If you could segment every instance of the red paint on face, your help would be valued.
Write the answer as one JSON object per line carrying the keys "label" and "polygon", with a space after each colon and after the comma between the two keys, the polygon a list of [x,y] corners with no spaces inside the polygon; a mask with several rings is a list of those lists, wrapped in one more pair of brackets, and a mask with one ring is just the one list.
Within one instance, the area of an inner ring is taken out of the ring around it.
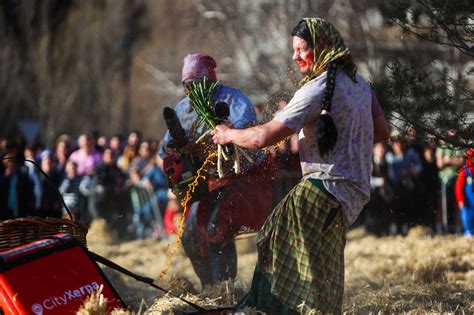
{"label": "red paint on face", "polygon": [[294,51],[292,59],[297,63],[302,74],[307,74],[311,72],[312,67],[314,63],[313,56],[313,50],[306,41],[297,36],[293,36],[293,49]]}

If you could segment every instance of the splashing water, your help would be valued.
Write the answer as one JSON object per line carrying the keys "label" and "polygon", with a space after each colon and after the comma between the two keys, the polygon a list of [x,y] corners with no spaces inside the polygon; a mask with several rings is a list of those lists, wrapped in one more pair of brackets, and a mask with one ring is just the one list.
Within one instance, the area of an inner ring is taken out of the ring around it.
{"label": "splashing water", "polygon": [[181,243],[182,235],[184,231],[184,225],[185,221],[188,202],[190,201],[194,192],[196,188],[199,184],[199,178],[204,180],[207,178],[201,174],[205,167],[209,164],[215,164],[211,159],[217,156],[217,152],[209,151],[207,156],[201,167],[197,170],[195,178],[193,182],[189,184],[186,193],[186,195],[181,202],[181,204],[184,210],[180,224],[178,230],[176,242],[174,247],[171,247],[168,245],[166,252],[167,259],[165,265],[160,273],[159,277],[159,281],[162,282],[167,272],[171,265],[174,254],[178,247]]}
{"label": "splashing water", "polygon": [[[188,186],[185,197],[182,199],[181,204],[184,210],[180,224],[178,228],[177,237],[174,248],[169,245],[166,250],[166,254],[167,258],[165,265],[160,273],[159,277],[159,281],[162,282],[167,273],[168,270],[171,266],[173,257],[175,252],[178,248],[181,243],[182,235],[184,231],[184,227],[186,216],[187,207],[189,202],[192,198],[192,195],[195,191],[199,184],[199,178],[204,180],[207,178],[201,174],[205,167],[209,164],[215,164],[211,159],[217,156],[217,151],[209,151],[207,156],[201,167],[197,170],[195,179]],[[277,151],[285,142],[289,138],[285,138],[273,145],[261,149],[266,153],[272,148]]]}

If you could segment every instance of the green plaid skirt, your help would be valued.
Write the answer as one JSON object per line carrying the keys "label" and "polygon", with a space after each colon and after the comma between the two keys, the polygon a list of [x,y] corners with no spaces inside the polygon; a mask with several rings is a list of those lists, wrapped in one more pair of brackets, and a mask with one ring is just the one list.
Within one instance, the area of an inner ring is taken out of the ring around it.
{"label": "green plaid skirt", "polygon": [[[331,196],[309,180],[304,180],[297,185],[277,206],[267,220],[257,236],[259,258],[251,289],[243,304],[253,306],[270,314],[275,311],[275,302],[282,305],[277,314],[290,314],[300,309],[300,305],[304,304],[306,310],[313,309],[326,313],[341,313],[342,309],[344,282],[344,250],[346,239],[346,229],[343,219],[342,211],[331,211]],[[326,221],[331,212],[335,213],[335,217]],[[273,305],[272,309],[268,309],[269,305]]]}

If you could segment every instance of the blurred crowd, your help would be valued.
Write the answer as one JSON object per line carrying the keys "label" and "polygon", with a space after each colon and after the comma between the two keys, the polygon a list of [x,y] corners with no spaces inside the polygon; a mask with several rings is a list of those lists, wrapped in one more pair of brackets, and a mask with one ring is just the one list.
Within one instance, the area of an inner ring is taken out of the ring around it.
{"label": "blurred crowd", "polygon": [[0,220],[24,216],[57,217],[71,217],[88,225],[95,219],[99,217],[106,219],[120,237],[143,238],[151,236],[164,237],[176,229],[173,217],[179,209],[175,196],[169,193],[167,181],[161,169],[161,160],[157,154],[159,142],[153,139],[142,140],[140,131],[132,131],[126,139],[120,135],[114,135],[109,139],[93,131],[79,135],[77,140],[68,135],[61,135],[56,139],[54,148],[45,148],[39,144],[32,146],[24,145],[3,138],[0,143],[0,153],[3,158],[0,175]]}
{"label": "blurred crowd", "polygon": [[412,130],[408,130],[403,134],[398,131],[393,131],[388,142],[375,144],[373,150],[373,169],[371,179],[371,199],[358,219],[356,226],[365,226],[367,230],[377,235],[387,235],[406,234],[409,228],[415,225],[427,226],[435,233],[470,234],[469,220],[462,220],[463,216],[466,182],[462,182],[459,175],[470,163],[470,151],[455,149],[443,143],[436,145],[433,139],[418,139]]}
{"label": "blurred crowd", "polygon": [[[54,148],[46,148],[40,145],[29,146],[5,139],[0,139],[0,155],[2,159],[0,173],[0,221],[23,216],[58,217],[69,217],[68,208],[73,218],[88,225],[96,218],[105,218],[118,237],[127,238],[166,237],[177,230],[177,222],[182,211],[176,198],[169,189],[166,177],[162,170],[162,161],[158,154],[159,140],[142,138],[140,131],[134,130],[126,137],[117,135],[107,138],[93,131],[82,134],[76,139],[68,135],[61,135],[56,139]],[[369,231],[377,235],[388,235],[405,234],[412,225],[425,225],[437,233],[459,233],[463,232],[462,208],[465,202],[463,192],[466,181],[460,184],[459,173],[467,164],[465,151],[453,149],[446,145],[435,145],[434,141],[420,139],[409,132],[405,133],[393,132],[389,142],[375,144],[373,151],[373,171],[371,179],[371,199],[354,226],[363,226]],[[293,136],[269,151],[278,169],[274,182],[273,201],[275,206],[302,177],[299,165],[297,138]]]}

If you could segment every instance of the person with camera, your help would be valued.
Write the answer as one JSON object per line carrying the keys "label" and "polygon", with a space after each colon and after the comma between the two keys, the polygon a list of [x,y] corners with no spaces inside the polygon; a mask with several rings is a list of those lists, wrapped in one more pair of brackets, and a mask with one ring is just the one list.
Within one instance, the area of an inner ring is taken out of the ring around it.
{"label": "person with camera", "polygon": [[[224,166],[226,172],[224,178],[218,178],[215,166],[210,163],[205,169],[206,181],[200,183],[197,189],[200,193],[194,195],[192,201],[187,204],[185,227],[182,237],[182,244],[203,286],[214,284],[221,281],[235,278],[237,271],[237,256],[234,237],[241,232],[256,231],[262,226],[271,208],[272,187],[270,180],[272,173],[270,159],[260,150],[251,150],[247,153],[252,157],[253,163],[241,158],[241,174],[235,175],[231,169]],[[215,148],[209,135],[196,145],[196,140],[208,131],[205,126],[198,124],[199,118],[191,103],[187,96],[175,106],[175,112],[179,123],[173,123],[173,111],[163,113],[168,124],[182,125],[167,131],[160,148],[160,155],[163,159],[163,167],[171,184],[181,178],[186,184],[181,185],[182,190],[174,193],[180,198],[186,194],[187,180],[184,174],[189,174],[191,178],[207,158],[209,149]],[[229,124],[236,128],[245,128],[256,124],[257,119],[255,110],[250,101],[241,91],[219,83],[214,91],[211,102],[220,106],[218,111],[225,112],[222,122]],[[215,60],[211,56],[200,54],[190,54],[185,57],[182,72],[182,82],[185,93],[189,94],[188,85],[193,82],[198,82],[204,79],[213,82],[217,81]],[[188,170],[187,164],[191,164],[192,171]],[[184,137],[177,137],[182,133]]]}

